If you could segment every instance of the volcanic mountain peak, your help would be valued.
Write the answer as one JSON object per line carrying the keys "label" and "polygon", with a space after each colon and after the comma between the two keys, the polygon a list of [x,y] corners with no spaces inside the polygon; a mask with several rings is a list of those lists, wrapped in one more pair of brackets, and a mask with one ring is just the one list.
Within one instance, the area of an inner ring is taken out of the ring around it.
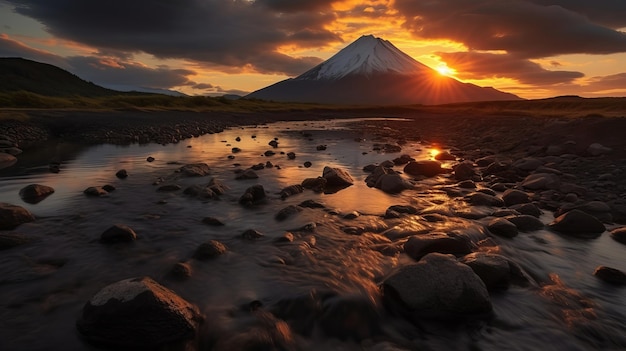
{"label": "volcanic mountain peak", "polygon": [[413,74],[417,72],[422,72],[430,70],[428,67],[420,63],[398,49],[389,41],[375,37],[372,35],[361,36],[361,37],[324,62],[295,78],[297,80],[332,80],[341,78],[351,74],[362,74],[369,75],[373,73],[382,73],[389,72],[403,74]]}

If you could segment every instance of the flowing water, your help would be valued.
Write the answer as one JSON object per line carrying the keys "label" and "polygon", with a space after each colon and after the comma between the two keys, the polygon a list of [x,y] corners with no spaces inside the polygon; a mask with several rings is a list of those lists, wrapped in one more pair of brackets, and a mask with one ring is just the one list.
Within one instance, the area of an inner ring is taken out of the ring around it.
{"label": "flowing water", "polygon": [[[364,166],[400,156],[379,151],[373,138],[348,129],[345,121],[289,122],[232,129],[168,145],[90,146],[53,142],[41,149],[24,152],[15,166],[0,171],[0,201],[26,207],[38,220],[20,226],[12,231],[36,239],[32,242],[0,252],[0,350],[91,350],[95,348],[82,340],[74,327],[85,303],[104,286],[129,277],[149,276],[198,306],[206,317],[195,347],[230,349],[263,327],[243,306],[258,305],[271,311],[289,301],[313,294],[324,294],[321,316],[296,316],[296,320],[314,319],[311,323],[280,334],[296,348],[306,350],[586,350],[626,348],[626,290],[602,282],[591,275],[598,264],[626,270],[626,247],[610,239],[607,233],[594,240],[575,240],[544,230],[521,234],[513,239],[491,238],[495,244],[483,249],[502,254],[523,267],[535,283],[490,294],[495,312],[488,318],[463,323],[410,322],[387,311],[381,301],[379,284],[399,267],[414,262],[409,256],[381,251],[380,246],[394,247],[381,232],[393,226],[425,223],[418,215],[388,221],[381,217],[390,205],[413,205],[431,212],[452,216],[446,221],[428,225],[438,231],[480,228],[480,222],[453,216],[469,209],[462,200],[448,198],[440,187],[453,183],[444,176],[418,182],[416,188],[394,196],[366,186]],[[169,180],[184,163],[206,162],[211,168],[211,176],[170,180],[182,186],[207,183],[212,176],[231,188],[217,199],[199,199],[176,192],[158,192],[154,182],[160,178]],[[332,194],[305,191],[282,200],[278,194],[283,188],[320,175],[325,165],[348,170],[356,184]],[[100,234],[117,222],[132,227],[139,237],[135,243],[107,246],[99,242]],[[191,259],[197,246],[213,238],[228,246],[228,254],[207,262]],[[51,186],[56,192],[38,204],[24,203],[19,196],[20,188],[35,183]],[[237,203],[246,188],[256,184],[264,185],[269,200],[248,210]],[[284,221],[273,218],[280,209],[312,199],[326,205],[325,209],[307,208]],[[274,166],[257,171],[259,179],[235,180],[235,170],[270,161]],[[428,146],[409,141],[401,151],[418,159],[430,158]],[[188,280],[175,279],[169,274],[177,262],[188,262],[194,272]],[[117,190],[97,199],[82,194],[87,187],[112,184]],[[253,241],[242,239],[240,234],[254,228],[266,236]],[[226,225],[215,227],[201,223],[207,215],[222,220]],[[61,161],[61,172],[49,173],[48,166],[51,160]],[[294,242],[275,242],[288,231],[294,232]],[[118,180],[114,173],[125,168],[130,177]],[[355,210],[361,215],[353,220],[344,217]],[[540,218],[547,224],[553,217],[549,212]],[[267,143],[277,138],[279,145],[274,149]],[[287,159],[286,152],[296,152],[296,159]],[[268,149],[277,152],[272,156],[263,155]],[[326,145],[327,150],[317,150],[317,145]],[[231,153],[233,147],[241,148],[241,152]]]}

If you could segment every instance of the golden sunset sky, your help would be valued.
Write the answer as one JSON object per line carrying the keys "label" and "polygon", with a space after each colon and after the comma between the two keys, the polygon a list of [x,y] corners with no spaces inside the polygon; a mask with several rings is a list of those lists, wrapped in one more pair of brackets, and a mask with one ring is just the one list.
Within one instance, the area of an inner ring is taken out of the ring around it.
{"label": "golden sunset sky", "polygon": [[131,90],[140,87],[176,90],[192,95],[244,94],[304,72],[331,56],[361,36],[370,34],[390,41],[401,50],[431,68],[445,70],[456,79],[482,86],[489,86],[527,98],[542,98],[563,95],[577,95],[588,97],[626,96],[626,0],[374,0],[370,1],[332,0],[76,0],[0,0],[0,57],[20,57],[56,65],[84,79],[109,88]]}

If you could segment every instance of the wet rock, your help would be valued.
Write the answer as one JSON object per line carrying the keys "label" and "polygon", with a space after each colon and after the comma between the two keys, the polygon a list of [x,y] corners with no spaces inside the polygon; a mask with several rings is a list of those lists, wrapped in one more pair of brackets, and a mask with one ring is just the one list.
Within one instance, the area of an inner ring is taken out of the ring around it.
{"label": "wet rock", "polygon": [[530,215],[536,217],[541,217],[539,216],[543,213],[542,212],[535,204],[531,203],[523,203],[525,204],[520,204],[511,206],[511,210],[512,209],[516,211],[520,214]]}
{"label": "wet rock", "polygon": [[113,244],[123,242],[131,242],[136,240],[137,238],[135,231],[128,226],[123,224],[115,224],[102,233],[100,237],[100,242],[104,244]]}
{"label": "wet rock", "polygon": [[444,161],[455,161],[456,159],[456,157],[449,152],[447,151],[441,151],[434,156],[435,160]]}
{"label": "wet rock", "polygon": [[59,173],[60,171],[60,163],[56,162],[51,162],[49,165],[49,171],[52,173]]}
{"label": "wet rock", "polygon": [[[466,180],[459,182],[457,186],[460,188],[465,189],[476,189],[477,187],[475,182],[471,180],[467,179],[469,180]],[[496,193],[492,194],[490,195],[496,195],[494,194]]]}
{"label": "wet rock", "polygon": [[181,190],[182,188],[180,185],[176,184],[167,184],[162,186],[161,185],[158,189],[157,187],[157,191],[162,192],[171,192]]}
{"label": "wet rock", "polygon": [[533,190],[538,190],[559,189],[560,185],[560,179],[557,175],[550,173],[536,173],[528,176],[522,181],[521,186],[528,189]]}
{"label": "wet rock", "polygon": [[345,219],[355,219],[359,217],[360,217],[361,214],[357,211],[353,211],[343,215],[344,220]]}
{"label": "wet rock", "polygon": [[9,232],[10,233],[0,233],[0,250],[9,249],[21,245],[26,244],[34,240],[22,234]]}
{"label": "wet rock", "polygon": [[303,166],[306,168],[308,168],[312,166],[312,163],[309,161],[307,161],[303,163]]}
{"label": "wet rock", "polygon": [[296,154],[293,152],[289,152],[285,155],[287,155],[288,159],[292,160],[296,158]]}
{"label": "wet rock", "polygon": [[191,277],[192,273],[192,269],[190,264],[183,262],[177,262],[172,268],[170,272],[171,276],[177,279],[181,279],[182,280]]}
{"label": "wet rock", "polygon": [[339,168],[335,168],[326,166],[323,170],[323,174],[322,176],[326,181],[326,186],[331,187],[347,187],[353,185],[354,181],[347,171]]}
{"label": "wet rock", "polygon": [[35,204],[40,202],[56,191],[51,187],[45,185],[37,184],[31,184],[19,190],[19,194],[23,201],[31,204]]}
{"label": "wet rock", "polygon": [[17,158],[11,154],[0,152],[0,169],[7,168],[13,165],[17,162]]}
{"label": "wet rock", "polygon": [[496,218],[488,223],[487,227],[491,233],[496,234],[494,235],[510,238],[514,237],[518,235],[518,230],[517,226],[513,223],[509,221],[504,218]]}
{"label": "wet rock", "polygon": [[445,172],[441,167],[441,163],[437,161],[431,160],[425,160],[421,161],[413,161],[408,163],[404,168],[404,172],[411,175],[416,176],[433,177],[437,175]]}
{"label": "wet rock", "polygon": [[264,156],[268,157],[272,156],[276,154],[275,152],[271,150],[268,150],[264,152]]}
{"label": "wet rock", "polygon": [[576,209],[582,211],[595,217],[602,222],[609,223],[613,222],[612,210],[610,206],[606,203],[601,201],[591,201],[586,203],[578,204],[565,204],[560,207],[555,213],[555,218],[571,210]]}
{"label": "wet rock", "polygon": [[471,180],[472,179],[476,176],[476,172],[473,166],[470,162],[463,162],[453,166],[453,175],[456,180],[459,181]]}
{"label": "wet rock", "polygon": [[510,215],[503,218],[507,220],[515,225],[519,231],[525,232],[539,230],[544,228],[544,224],[537,218],[533,216],[529,215]]}
{"label": "wet rock", "polygon": [[12,229],[22,224],[34,221],[35,217],[26,209],[20,206],[15,205],[7,203],[0,202],[0,230]]}
{"label": "wet rock", "polygon": [[469,194],[466,198],[472,205],[479,206],[485,206],[500,207],[504,206],[504,201],[498,197],[490,195],[480,192]]}
{"label": "wet rock", "polygon": [[610,235],[614,240],[626,245],[626,227],[621,227],[611,230]]}
{"label": "wet rock", "polygon": [[268,145],[274,147],[272,148],[277,148],[278,146],[278,142],[275,140],[271,140],[268,144]]}
{"label": "wet rock", "polygon": [[503,193],[502,198],[506,206],[509,207],[514,205],[527,203],[530,202],[530,197],[527,193],[520,190],[514,189],[508,189]]}
{"label": "wet rock", "polygon": [[420,260],[423,256],[434,252],[446,254],[463,255],[470,253],[472,250],[471,242],[467,237],[461,236],[450,236],[444,233],[429,233],[431,234],[416,235],[412,236],[404,245],[404,250],[408,255],[416,260]]}
{"label": "wet rock", "polygon": [[116,189],[113,185],[107,184],[106,184],[102,186],[102,189],[108,193],[115,191]]}
{"label": "wet rock", "polygon": [[606,147],[599,143],[592,143],[587,149],[587,153],[592,156],[598,156],[602,155],[609,154],[613,151],[612,150],[611,148]]}
{"label": "wet rock", "polygon": [[384,174],[379,177],[375,183],[374,187],[381,190],[386,193],[391,194],[396,194],[413,187],[413,185],[407,181],[400,175],[394,172],[390,174]]}
{"label": "wet rock", "polygon": [[242,149],[238,147],[232,147],[231,149],[231,153],[238,153],[242,151]]}
{"label": "wet rock", "polygon": [[279,243],[282,242],[293,242],[294,240],[294,234],[290,232],[285,232],[283,235],[275,239],[274,241]]}
{"label": "wet rock", "polygon": [[487,166],[482,172],[483,176],[494,175],[498,175],[503,173],[507,171],[511,168],[511,164],[509,162],[501,161],[496,161]]}
{"label": "wet rock", "polygon": [[202,219],[202,223],[213,226],[224,226],[225,224],[221,221],[218,219],[214,217],[206,217]]}
{"label": "wet rock", "polygon": [[416,207],[408,205],[392,205],[386,210],[391,210],[399,213],[410,214],[416,214],[418,213],[418,209]]}
{"label": "wet rock", "polygon": [[288,206],[283,208],[275,215],[275,219],[279,221],[281,221],[286,219],[298,213],[303,210],[299,207],[294,205],[290,205]]}
{"label": "wet rock", "polygon": [[202,319],[197,307],[191,304],[172,291],[164,287],[148,277],[142,277],[123,280],[105,287],[101,290],[85,304],[81,316],[76,325],[78,330],[87,340],[96,344],[114,348],[135,349],[160,349],[168,345],[190,339],[194,337],[199,323]]}
{"label": "wet rock", "polygon": [[397,158],[396,158],[393,160],[392,161],[394,165],[403,165],[416,160],[409,155],[404,154]]}
{"label": "wet rock", "polygon": [[265,235],[258,231],[254,229],[249,229],[245,231],[239,236],[243,239],[250,240],[254,240],[259,239],[265,236]]}
{"label": "wet rock", "polygon": [[210,240],[206,242],[199,245],[194,252],[193,257],[198,260],[205,260],[212,259],[221,255],[225,254],[227,251],[227,247],[222,243],[218,241],[214,240]]}
{"label": "wet rock", "polygon": [[377,182],[380,177],[386,174],[395,174],[396,172],[390,168],[386,167],[378,166],[376,166],[371,170],[371,174],[366,177],[365,181],[367,186],[370,187],[375,187],[375,186]]}
{"label": "wet rock", "polygon": [[147,157],[146,161],[148,162],[152,162],[156,159],[155,158],[150,156],[148,157]]}
{"label": "wet rock", "polygon": [[600,266],[596,268],[593,274],[598,278],[608,283],[616,285],[626,285],[626,274],[620,270],[613,268],[604,266]]}
{"label": "wet rock", "polygon": [[307,208],[324,208],[327,207],[323,204],[314,200],[305,200],[299,204],[300,207]]}
{"label": "wet rock", "polygon": [[192,164],[188,164],[181,167],[177,170],[184,176],[189,177],[196,177],[205,176],[210,173],[210,168],[207,164],[203,163],[196,163]]}
{"label": "wet rock", "polygon": [[246,169],[241,173],[238,175],[237,175],[235,179],[240,180],[246,180],[255,179],[259,178],[259,177],[255,171],[251,169]]}
{"label": "wet rock", "polygon": [[453,256],[433,253],[424,257],[415,264],[403,267],[393,275],[384,281],[382,286],[384,298],[388,304],[416,319],[429,318],[445,319],[458,317],[460,315],[470,315],[487,313],[493,310],[486,286],[480,278],[467,265],[457,262]]}
{"label": "wet rock", "polygon": [[511,281],[511,269],[509,265],[509,261],[504,257],[500,255],[491,253],[475,252],[462,257],[459,261],[469,266],[480,278],[485,284],[488,290],[496,290],[507,289]]}
{"label": "wet rock", "polygon": [[326,150],[327,148],[327,146],[325,145],[318,145],[316,148],[316,150],[321,151]]}
{"label": "wet rock", "polygon": [[353,340],[358,341],[372,337],[380,331],[380,317],[376,307],[369,298],[363,295],[356,295],[352,296],[335,296],[324,299],[322,303],[321,312],[318,321],[321,329],[327,337],[336,338],[343,340]]}
{"label": "wet rock", "polygon": [[298,194],[303,192],[305,188],[301,185],[297,184],[296,185],[292,185],[282,189],[279,195],[280,195],[281,199],[284,199],[290,196]]}
{"label": "wet rock", "polygon": [[310,189],[316,192],[323,192],[324,188],[326,187],[327,181],[325,178],[321,177],[316,177],[318,178],[307,178],[303,180],[301,184],[303,188]]}
{"label": "wet rock", "polygon": [[124,169],[122,169],[116,172],[116,177],[120,179],[124,179],[128,177],[128,172]]}
{"label": "wet rock", "polygon": [[262,185],[255,185],[248,188],[240,198],[239,203],[245,207],[251,207],[265,200],[266,196],[265,191]]}
{"label": "wet rock", "polygon": [[551,229],[561,233],[578,237],[589,238],[595,238],[601,235],[606,229],[604,225],[596,218],[580,210],[574,209],[556,218],[553,222],[548,225]]}
{"label": "wet rock", "polygon": [[411,236],[429,233],[432,229],[428,224],[421,221],[407,221],[384,231],[382,234],[386,237],[392,240],[395,240]]}
{"label": "wet rock", "polygon": [[537,158],[527,157],[528,158],[523,158],[516,161],[512,164],[512,167],[528,172],[533,171],[542,166],[542,162],[538,159]]}

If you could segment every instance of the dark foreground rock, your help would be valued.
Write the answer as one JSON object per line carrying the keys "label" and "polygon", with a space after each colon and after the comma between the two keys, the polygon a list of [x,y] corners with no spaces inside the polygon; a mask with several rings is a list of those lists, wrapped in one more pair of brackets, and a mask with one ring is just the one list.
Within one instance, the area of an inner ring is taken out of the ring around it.
{"label": "dark foreground rock", "polygon": [[618,285],[626,285],[626,274],[619,270],[614,268],[603,266],[598,266],[594,272],[594,276],[602,280],[611,284]]}
{"label": "dark foreground rock", "polygon": [[549,226],[551,229],[561,233],[578,237],[589,238],[594,238],[600,236],[606,229],[604,225],[597,218],[582,211],[575,209],[564,214],[556,218]]}
{"label": "dark foreground rock", "polygon": [[15,205],[7,203],[0,202],[0,230],[14,229],[16,227],[24,223],[32,222],[36,219],[29,211],[22,207]]}
{"label": "dark foreground rock", "polygon": [[613,239],[621,243],[626,245],[626,227],[620,227],[612,230],[610,234]]}
{"label": "dark foreground rock", "polygon": [[353,185],[354,181],[347,171],[339,168],[335,168],[326,166],[323,170],[323,174],[322,176],[326,181],[326,186],[333,188],[340,188],[347,187]]}
{"label": "dark foreground rock", "polygon": [[400,313],[407,313],[413,318],[419,319],[424,318],[454,318],[460,315],[468,315],[488,313],[493,309],[486,286],[480,278],[467,265],[457,262],[454,256],[436,253],[432,253],[422,258],[417,264],[404,267],[383,282],[383,292],[386,302],[396,307]]}
{"label": "dark foreground rock", "polygon": [[194,337],[199,323],[202,319],[198,308],[185,300],[172,291],[164,287],[148,277],[142,277],[123,280],[107,286],[101,290],[89,301],[84,306],[81,318],[77,321],[77,329],[87,340],[95,344],[116,348],[148,350],[161,348],[170,344],[181,342]]}
{"label": "dark foreground rock", "polygon": [[476,252],[467,255],[460,259],[460,262],[469,266],[481,279],[485,284],[488,290],[499,290],[508,288],[511,280],[511,269],[508,260],[504,257],[498,254],[488,253]]}
{"label": "dark foreground rock", "polygon": [[245,207],[251,207],[265,200],[266,196],[264,188],[262,185],[255,185],[248,188],[240,198],[239,203]]}
{"label": "dark foreground rock", "polygon": [[404,168],[404,172],[411,175],[416,176],[433,177],[437,175],[445,172],[441,167],[441,163],[437,161],[429,160],[425,160],[421,161],[417,161],[409,162]]}
{"label": "dark foreground rock", "polygon": [[194,253],[193,258],[200,260],[206,260],[211,259],[224,254],[227,250],[227,247],[222,243],[218,241],[214,240],[210,240],[206,242],[201,244],[200,244]]}
{"label": "dark foreground rock", "polygon": [[104,244],[111,244],[125,242],[131,242],[136,240],[137,236],[134,230],[128,226],[123,224],[117,224],[112,226],[102,233],[100,238],[100,242]]}

